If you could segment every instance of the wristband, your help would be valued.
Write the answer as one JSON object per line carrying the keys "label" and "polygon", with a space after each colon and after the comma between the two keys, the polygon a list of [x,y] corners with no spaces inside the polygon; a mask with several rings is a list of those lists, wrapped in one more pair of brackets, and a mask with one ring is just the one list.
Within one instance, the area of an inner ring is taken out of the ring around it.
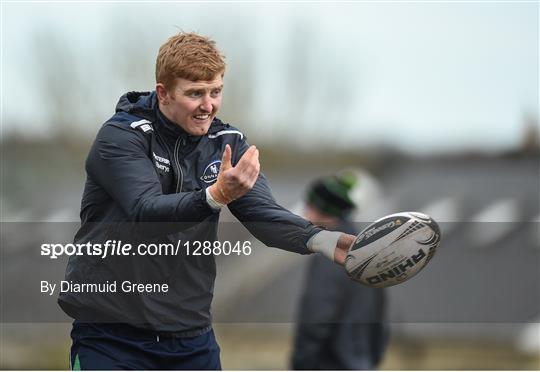
{"label": "wristband", "polygon": [[226,205],[215,200],[212,196],[209,190],[209,188],[206,188],[205,192],[206,194],[206,199],[207,203],[212,209],[219,210]]}
{"label": "wristband", "polygon": [[316,253],[320,253],[334,263],[334,255],[337,244],[340,237],[342,233],[340,232],[328,231],[324,230],[311,237],[307,243],[308,249]]}

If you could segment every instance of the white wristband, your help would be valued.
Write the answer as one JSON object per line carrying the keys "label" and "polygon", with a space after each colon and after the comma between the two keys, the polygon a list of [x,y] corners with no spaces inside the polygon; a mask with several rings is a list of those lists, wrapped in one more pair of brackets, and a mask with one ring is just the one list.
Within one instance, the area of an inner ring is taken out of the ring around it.
{"label": "white wristband", "polygon": [[209,188],[206,188],[205,192],[206,194],[206,200],[208,205],[212,208],[218,210],[225,206],[225,205],[215,200],[212,196],[209,190]]}
{"label": "white wristband", "polygon": [[308,249],[310,249],[312,252],[319,253],[326,257],[334,263],[334,255],[337,244],[340,237],[342,233],[340,232],[328,231],[324,230],[311,237],[307,243]]}

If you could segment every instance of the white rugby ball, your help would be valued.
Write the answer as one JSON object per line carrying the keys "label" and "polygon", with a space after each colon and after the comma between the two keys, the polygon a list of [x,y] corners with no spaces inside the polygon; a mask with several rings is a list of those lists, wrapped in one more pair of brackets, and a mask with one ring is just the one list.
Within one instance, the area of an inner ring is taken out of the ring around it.
{"label": "white rugby ball", "polygon": [[418,212],[401,212],[386,216],[376,221],[363,230],[357,237],[349,251],[344,264],[347,273],[351,278],[368,286],[378,288],[387,287],[401,283],[416,275],[431,259],[440,243],[441,235],[438,224],[429,216]]}

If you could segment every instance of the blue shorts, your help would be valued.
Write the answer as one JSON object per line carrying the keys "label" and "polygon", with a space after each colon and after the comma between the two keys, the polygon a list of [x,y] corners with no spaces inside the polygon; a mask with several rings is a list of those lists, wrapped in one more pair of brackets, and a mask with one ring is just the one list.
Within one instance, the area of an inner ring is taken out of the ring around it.
{"label": "blue shorts", "polygon": [[72,370],[112,370],[125,369],[148,370],[221,370],[220,355],[220,349],[216,341],[213,330],[194,337],[172,337],[160,335],[124,324],[108,324],[80,323],[75,320],[71,334],[73,341],[70,354],[70,365]]}

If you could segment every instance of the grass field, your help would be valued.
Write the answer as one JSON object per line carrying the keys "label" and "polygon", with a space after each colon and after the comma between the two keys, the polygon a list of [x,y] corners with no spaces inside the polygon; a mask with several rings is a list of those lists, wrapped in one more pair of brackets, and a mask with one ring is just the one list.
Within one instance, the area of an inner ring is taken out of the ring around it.
{"label": "grass field", "polygon": [[[426,340],[394,338],[391,341],[380,369],[387,370],[480,370],[540,370],[540,350],[536,355],[520,353],[511,344],[488,342],[468,342],[463,340],[433,339]],[[282,370],[287,369],[293,334],[292,324],[215,324],[216,336],[221,347],[222,366],[226,370]],[[31,369],[40,370],[68,368],[69,334],[70,324],[4,324],[0,349],[1,360],[0,369]]]}
{"label": "grass field", "polygon": [[[391,339],[391,341],[380,369],[387,370],[458,370],[462,369],[471,370],[485,369],[490,370],[540,370],[540,350],[536,355],[524,354],[519,352],[506,343],[489,343],[469,342],[457,340],[432,339],[423,341],[400,339]],[[293,334],[292,324],[217,324],[215,328],[217,337],[222,349],[222,364],[224,369],[282,370],[287,369]]]}

